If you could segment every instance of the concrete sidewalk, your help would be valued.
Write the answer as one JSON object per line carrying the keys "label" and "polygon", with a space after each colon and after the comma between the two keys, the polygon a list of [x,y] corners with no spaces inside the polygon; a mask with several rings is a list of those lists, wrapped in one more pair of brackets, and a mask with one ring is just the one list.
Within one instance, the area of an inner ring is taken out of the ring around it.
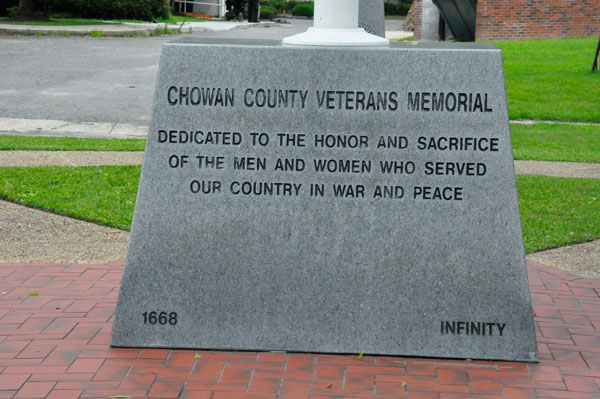
{"label": "concrete sidewalk", "polygon": [[[75,137],[104,138],[144,138],[147,136],[148,126],[122,123],[86,122],[73,122],[61,120],[31,119],[0,117],[0,135],[54,136]],[[514,124],[561,124],[595,126],[600,126],[600,124],[590,123],[578,123],[551,121],[522,121],[509,121]]]}
{"label": "concrete sidewalk", "polygon": [[58,120],[32,119],[6,118],[0,118],[0,135],[52,136],[65,137],[108,138],[145,138],[147,134],[148,126],[140,125],[113,123],[79,122],[73,122]]}

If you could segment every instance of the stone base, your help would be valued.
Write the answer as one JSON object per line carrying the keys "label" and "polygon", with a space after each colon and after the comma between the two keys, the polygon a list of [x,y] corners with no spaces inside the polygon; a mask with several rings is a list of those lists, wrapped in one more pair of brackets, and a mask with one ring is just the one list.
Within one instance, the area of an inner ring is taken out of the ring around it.
{"label": "stone base", "polygon": [[163,46],[153,111],[126,264],[111,342],[115,346],[298,351],[537,361],[536,343],[523,249],[509,131],[501,52],[492,45],[428,44],[399,43],[387,48],[291,48],[272,42],[183,39]]}

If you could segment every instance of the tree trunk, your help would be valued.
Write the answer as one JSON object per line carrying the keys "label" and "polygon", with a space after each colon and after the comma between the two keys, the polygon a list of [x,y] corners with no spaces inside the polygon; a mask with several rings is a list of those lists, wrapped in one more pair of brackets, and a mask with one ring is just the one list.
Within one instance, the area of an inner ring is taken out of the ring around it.
{"label": "tree trunk", "polygon": [[20,13],[21,17],[29,17],[33,16],[34,7],[33,6],[34,0],[19,0]]}

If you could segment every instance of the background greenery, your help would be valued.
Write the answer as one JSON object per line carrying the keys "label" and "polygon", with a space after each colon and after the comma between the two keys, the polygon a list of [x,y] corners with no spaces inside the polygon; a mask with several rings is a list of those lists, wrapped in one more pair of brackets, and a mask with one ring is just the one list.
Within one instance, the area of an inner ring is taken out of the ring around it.
{"label": "background greenery", "polygon": [[[170,12],[168,0],[34,0],[34,12],[40,15],[62,14],[62,16],[101,19],[132,19],[150,21],[160,18],[169,18]],[[18,1],[4,0],[0,0],[1,15],[7,15],[6,8],[13,6],[18,6]]]}
{"label": "background greenery", "polygon": [[297,16],[309,17],[313,17],[314,13],[314,6],[306,4],[299,4],[295,6],[291,9],[291,11],[292,15]]}
{"label": "background greenery", "polygon": [[0,23],[5,23],[17,25],[27,25],[50,26],[73,26],[86,25],[109,24],[118,24],[121,22],[111,21],[106,21],[98,19],[76,18],[61,18],[49,17],[48,20],[41,21],[39,20],[31,20],[16,21],[12,20],[6,21],[0,18]]}
{"label": "background greenery", "polygon": [[276,10],[273,8],[269,6],[261,6],[260,9],[260,19],[263,20],[274,19],[276,14]]}
{"label": "background greenery", "polygon": [[7,9],[11,7],[18,7],[19,3],[19,0],[0,0],[0,16],[4,16],[8,15]]}
{"label": "background greenery", "polygon": [[406,16],[410,9],[413,0],[403,0],[398,4],[388,2],[384,2],[384,11],[385,15],[399,15]]}
{"label": "background greenery", "polygon": [[265,6],[270,7],[278,13],[286,13],[284,12],[290,13],[292,9],[296,6],[300,4],[304,5],[308,5],[312,9],[314,9],[314,2],[310,1],[306,2],[307,1],[287,0],[261,0],[261,8]]}

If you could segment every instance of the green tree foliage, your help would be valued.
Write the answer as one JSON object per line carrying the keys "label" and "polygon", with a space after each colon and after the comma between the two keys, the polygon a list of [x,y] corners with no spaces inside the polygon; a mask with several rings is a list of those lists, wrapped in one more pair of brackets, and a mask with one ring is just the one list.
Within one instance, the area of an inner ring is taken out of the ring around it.
{"label": "green tree foliage", "polygon": [[136,19],[149,21],[161,18],[168,18],[170,13],[168,0],[56,0],[20,0],[21,11],[21,15],[27,15],[23,11],[23,7],[27,7],[31,6],[31,14],[41,15],[49,15],[53,13],[59,13],[75,17],[105,19]]}
{"label": "green tree foliage", "polygon": [[275,18],[276,11],[274,8],[267,6],[261,6],[260,11],[260,19],[265,20],[270,20]]}
{"label": "green tree foliage", "polygon": [[309,6],[314,9],[314,1],[286,0],[262,0],[261,3],[262,7],[267,6],[273,8],[278,13],[285,13],[283,12],[291,13],[294,8],[298,5],[305,5]]}
{"label": "green tree foliage", "polygon": [[0,16],[5,16],[9,15],[9,13],[8,9],[11,8],[15,7],[19,7],[19,0],[0,0]]}
{"label": "green tree foliage", "polygon": [[34,13],[34,9],[35,3],[34,5],[34,0],[20,0],[19,2],[20,14],[22,17],[28,17],[33,15]]}
{"label": "green tree foliage", "polygon": [[297,4],[291,11],[291,13],[295,16],[313,17],[314,11],[313,7],[309,5],[303,4]]}
{"label": "green tree foliage", "polygon": [[403,0],[398,4],[388,2],[384,2],[384,11],[385,15],[407,15],[412,3],[412,0]]}

